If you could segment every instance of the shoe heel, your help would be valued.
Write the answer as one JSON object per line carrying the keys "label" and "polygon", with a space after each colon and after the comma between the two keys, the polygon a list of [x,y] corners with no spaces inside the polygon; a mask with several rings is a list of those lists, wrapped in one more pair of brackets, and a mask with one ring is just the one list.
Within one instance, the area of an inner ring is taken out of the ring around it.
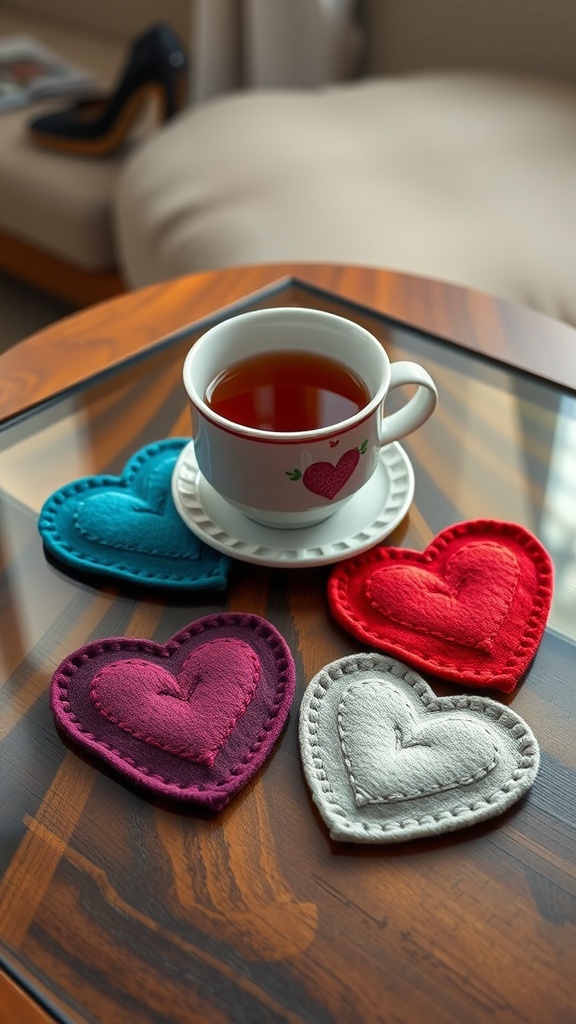
{"label": "shoe heel", "polygon": [[167,120],[184,109],[187,105],[188,101],[188,88],[189,78],[185,64],[166,77],[162,84],[164,95],[164,115],[163,120]]}

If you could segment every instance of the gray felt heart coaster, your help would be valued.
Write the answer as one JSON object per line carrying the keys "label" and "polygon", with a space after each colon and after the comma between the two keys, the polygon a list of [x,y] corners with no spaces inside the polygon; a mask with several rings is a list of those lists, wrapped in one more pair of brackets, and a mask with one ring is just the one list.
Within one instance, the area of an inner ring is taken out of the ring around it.
{"label": "gray felt heart coaster", "polygon": [[328,664],[312,679],[301,702],[299,722],[300,750],[304,771],[315,802],[334,840],[368,843],[392,843],[456,830],[500,814],[515,802],[531,787],[539,767],[539,746],[525,720],[505,706],[491,699],[470,694],[438,698],[420,676],[397,660],[374,652],[350,656]]}

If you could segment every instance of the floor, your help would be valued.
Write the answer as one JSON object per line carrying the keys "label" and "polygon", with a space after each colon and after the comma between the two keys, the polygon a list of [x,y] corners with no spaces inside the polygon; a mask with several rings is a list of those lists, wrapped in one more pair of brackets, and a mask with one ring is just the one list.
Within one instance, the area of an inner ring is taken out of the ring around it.
{"label": "floor", "polygon": [[18,281],[0,273],[0,354],[30,334],[71,313],[73,309],[65,303],[42,293]]}

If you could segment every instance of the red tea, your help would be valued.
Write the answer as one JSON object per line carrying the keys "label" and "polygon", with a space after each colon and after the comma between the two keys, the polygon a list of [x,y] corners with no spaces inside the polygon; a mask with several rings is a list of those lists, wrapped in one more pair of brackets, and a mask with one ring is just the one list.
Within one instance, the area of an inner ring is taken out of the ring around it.
{"label": "red tea", "polygon": [[249,356],[221,372],[212,382],[206,392],[205,401],[213,411],[236,423],[253,428],[284,432],[306,431],[326,427],[346,419],[365,407],[369,399],[368,389],[361,379],[350,369],[336,360],[319,354],[302,351],[271,351]]}

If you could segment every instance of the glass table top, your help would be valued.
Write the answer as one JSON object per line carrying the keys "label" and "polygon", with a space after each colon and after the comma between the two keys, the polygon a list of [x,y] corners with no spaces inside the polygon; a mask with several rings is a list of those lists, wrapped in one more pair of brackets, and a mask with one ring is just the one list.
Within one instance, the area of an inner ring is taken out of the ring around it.
{"label": "glass table top", "polygon": [[[37,525],[39,511],[53,491],[81,477],[102,473],[120,475],[131,456],[145,445],[169,437],[188,438],[192,426],[181,374],[185,354],[208,323],[183,329],[154,348],[4,424],[0,432],[0,965],[59,1020],[183,1019],[198,1004],[198,1019],[213,1019],[204,1007],[229,1007],[236,1020],[333,1021],[363,1001],[416,1018],[409,1007],[420,1006],[422,1021],[449,1004],[451,1021],[491,1012],[528,1019],[534,998],[570,1006],[573,971],[574,871],[576,848],[574,817],[573,667],[576,632],[576,394],[293,281],[233,309],[293,305],[324,309],[351,318],[380,338],[392,360],[415,359],[429,371],[439,388],[439,406],[427,424],[401,442],[414,469],[415,493],[408,513],[384,543],[422,551],[438,532],[464,519],[517,521],[538,537],[553,557],[556,575],[553,608],[537,655],[520,687],[503,698],[533,727],[541,748],[541,771],[527,800],[492,823],[397,848],[332,843],[323,830],[306,791],[298,751],[298,703],[316,671],[359,647],[326,613],[326,584],[332,565],[284,569],[233,561],[227,592],[175,593],[139,589],[66,571],[45,554]],[[124,785],[57,734],[47,699],[51,675],[73,650],[105,636],[147,637],[161,643],[199,617],[224,610],[253,612],[267,618],[285,637],[295,657],[297,683],[296,702],[271,760],[235,801],[216,817],[172,807]],[[445,681],[436,680],[436,692],[455,692]]]}
{"label": "glass table top", "polygon": [[[401,442],[415,469],[415,496],[401,545],[420,549],[440,530],[463,519],[490,518],[518,522],[534,533],[549,550],[555,565],[555,592],[548,626],[571,640],[576,639],[576,396],[569,390],[521,372],[307,287],[293,284],[242,308],[257,308],[264,305],[312,305],[360,322],[383,342],[391,360],[411,359],[421,363],[433,376],[439,391],[439,407],[425,426]],[[0,434],[0,540],[12,601],[12,613],[24,633],[38,634],[44,589],[48,593],[60,574],[46,563],[39,540],[26,529],[27,543],[23,546],[23,525],[33,526],[44,501],[55,489],[77,478],[97,473],[119,474],[132,454],[145,444],[170,436],[188,437],[190,420],[182,379],[182,364],[189,347],[206,327],[201,330],[185,329],[158,344],[156,349],[63,394],[4,427]],[[387,407],[394,409],[393,394]]]}

